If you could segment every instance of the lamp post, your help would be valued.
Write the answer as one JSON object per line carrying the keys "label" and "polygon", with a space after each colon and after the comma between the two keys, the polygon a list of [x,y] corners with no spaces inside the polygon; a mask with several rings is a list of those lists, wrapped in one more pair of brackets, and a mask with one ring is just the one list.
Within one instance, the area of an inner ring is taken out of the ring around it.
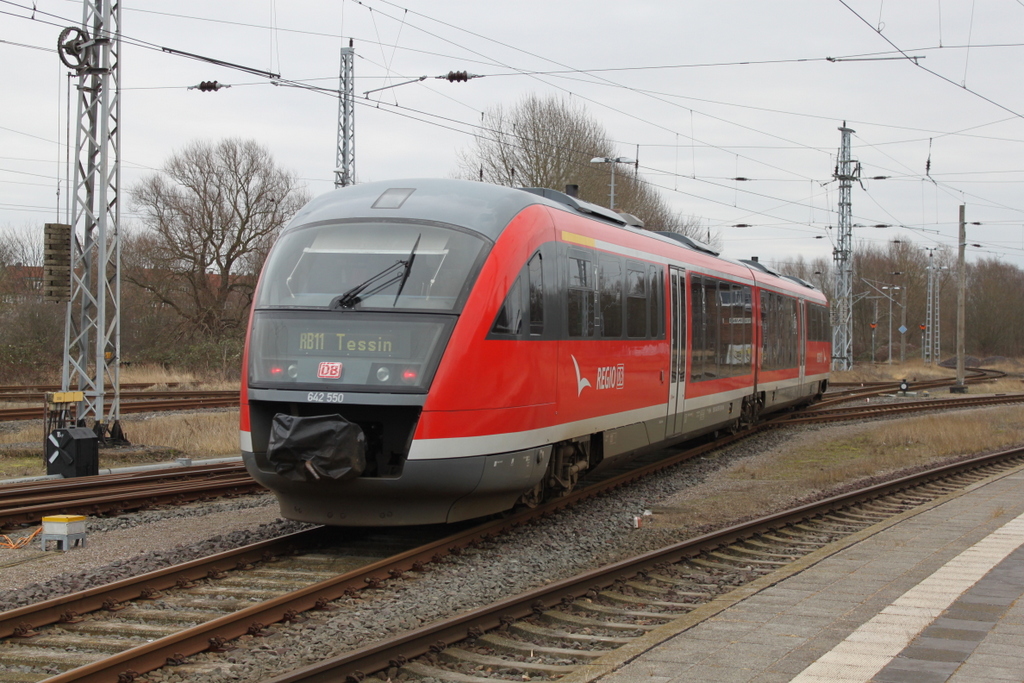
{"label": "lamp post", "polygon": [[[907,287],[905,283],[902,287],[902,292],[901,296],[902,300],[901,307],[900,344],[900,362],[905,364],[906,356],[906,324],[907,308],[906,304],[907,300]],[[903,271],[891,272],[891,276],[903,276]]]}
{"label": "lamp post", "polygon": [[635,163],[635,160],[627,157],[595,157],[591,159],[591,163],[607,163],[611,164],[610,202],[610,207],[613,211],[615,207],[615,168],[617,163]]}
{"label": "lamp post", "polygon": [[[889,317],[888,350],[888,364],[892,364],[892,306],[894,298],[891,293],[890,294],[884,294],[889,301]],[[902,288],[898,286],[888,285],[884,285],[880,288],[883,290],[890,290],[890,292],[895,292]]]}

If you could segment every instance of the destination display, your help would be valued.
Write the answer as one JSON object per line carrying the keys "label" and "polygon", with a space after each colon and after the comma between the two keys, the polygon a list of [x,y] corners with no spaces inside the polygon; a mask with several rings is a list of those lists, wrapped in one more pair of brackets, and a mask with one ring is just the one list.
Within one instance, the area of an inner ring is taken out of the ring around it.
{"label": "destination display", "polygon": [[291,342],[289,350],[302,355],[318,352],[328,352],[328,355],[371,357],[405,357],[410,355],[409,331],[382,333],[361,333],[326,331],[316,331],[312,329],[291,330]]}

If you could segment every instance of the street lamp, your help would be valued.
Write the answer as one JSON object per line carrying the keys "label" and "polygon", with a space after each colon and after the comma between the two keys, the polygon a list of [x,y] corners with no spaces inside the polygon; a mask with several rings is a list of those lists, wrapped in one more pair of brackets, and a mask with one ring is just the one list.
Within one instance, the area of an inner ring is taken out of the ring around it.
{"label": "street lamp", "polygon": [[[884,294],[889,300],[889,311],[888,358],[888,364],[892,364],[892,305],[895,298],[890,294]],[[900,286],[884,285],[880,288],[883,290],[890,290],[893,292],[903,289]]]}
{"label": "street lamp", "polygon": [[610,202],[610,208],[614,211],[615,187],[615,165],[619,163],[627,163],[631,164],[637,161],[627,157],[595,157],[591,159],[591,163],[607,163],[611,164]]}

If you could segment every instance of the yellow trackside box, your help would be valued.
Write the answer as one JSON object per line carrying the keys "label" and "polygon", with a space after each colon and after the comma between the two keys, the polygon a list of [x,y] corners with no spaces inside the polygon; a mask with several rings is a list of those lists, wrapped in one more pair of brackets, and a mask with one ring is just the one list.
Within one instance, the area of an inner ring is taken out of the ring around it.
{"label": "yellow trackside box", "polygon": [[58,535],[65,536],[86,533],[86,517],[82,515],[54,515],[42,517],[43,527],[43,533],[49,535]]}

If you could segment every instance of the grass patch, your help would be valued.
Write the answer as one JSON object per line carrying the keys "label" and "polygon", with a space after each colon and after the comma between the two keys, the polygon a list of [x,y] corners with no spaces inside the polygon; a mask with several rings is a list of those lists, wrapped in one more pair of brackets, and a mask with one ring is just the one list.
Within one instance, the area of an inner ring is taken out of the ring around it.
{"label": "grass patch", "polygon": [[771,452],[740,459],[711,476],[706,483],[682,491],[655,509],[657,524],[666,526],[719,525],[741,518],[764,514],[790,500],[846,484],[865,483],[873,477],[950,460],[956,457],[982,453],[1024,444],[1024,409],[1009,406],[917,417],[858,425],[847,425],[798,434]]}
{"label": "grass patch", "polygon": [[[122,418],[122,425],[132,446],[123,448],[101,449],[99,455],[100,468],[115,468],[172,461],[178,457],[205,458],[239,456],[239,412],[235,410],[149,417],[129,416]],[[13,478],[45,475],[46,471],[43,455],[43,435],[40,423],[34,422],[12,431],[0,432],[0,478]]]}
{"label": "grass patch", "polygon": [[[956,368],[944,368],[934,364],[925,364],[919,357],[902,363],[855,364],[851,370],[831,373],[831,381],[843,383],[894,381],[909,379],[913,381],[922,381],[956,376]],[[994,364],[986,364],[986,368],[1000,370],[1012,376],[1009,381],[1016,380],[1015,389],[1008,389],[1004,391],[1019,391],[1024,390],[1019,380],[1024,369],[1024,363],[1015,359],[1008,359]]]}
{"label": "grass patch", "polygon": [[160,391],[170,389],[200,389],[216,391],[221,390],[239,390],[239,384],[238,380],[226,380],[218,375],[200,376],[190,371],[170,369],[159,365],[133,365],[122,369],[120,377],[121,384],[150,384],[149,390]]}
{"label": "grass patch", "polygon": [[226,411],[152,417],[144,420],[122,421],[129,441],[149,446],[169,448],[194,458],[233,456],[240,455],[239,436],[239,411]]}
{"label": "grass patch", "polygon": [[860,478],[926,464],[953,456],[980,453],[1024,443],[1024,412],[1018,407],[1002,407],[938,415],[931,415],[872,425],[863,425],[854,433],[839,439],[828,438],[798,446],[781,453],[769,463],[741,462],[730,471],[729,476],[735,479],[784,480],[797,483],[799,489],[819,489]]}

